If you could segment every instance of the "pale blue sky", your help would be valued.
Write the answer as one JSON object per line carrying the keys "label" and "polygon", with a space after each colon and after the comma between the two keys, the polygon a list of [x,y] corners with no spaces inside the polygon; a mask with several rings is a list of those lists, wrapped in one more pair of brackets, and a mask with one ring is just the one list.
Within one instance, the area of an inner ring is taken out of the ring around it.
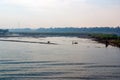
{"label": "pale blue sky", "polygon": [[31,28],[46,27],[87,27],[106,26],[120,26],[120,0],[0,0],[0,28],[23,28],[27,27]]}

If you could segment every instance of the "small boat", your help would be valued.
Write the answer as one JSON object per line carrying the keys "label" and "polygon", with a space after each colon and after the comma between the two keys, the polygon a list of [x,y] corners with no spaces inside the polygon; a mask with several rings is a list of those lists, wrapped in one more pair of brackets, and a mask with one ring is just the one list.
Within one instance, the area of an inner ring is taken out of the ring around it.
{"label": "small boat", "polygon": [[78,42],[74,41],[76,42],[72,41],[72,44],[78,44]]}

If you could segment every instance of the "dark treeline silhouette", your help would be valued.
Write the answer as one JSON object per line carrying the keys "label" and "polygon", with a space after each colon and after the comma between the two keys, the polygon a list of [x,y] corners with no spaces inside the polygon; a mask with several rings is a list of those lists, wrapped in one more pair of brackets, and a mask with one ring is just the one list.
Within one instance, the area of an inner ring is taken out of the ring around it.
{"label": "dark treeline silhouette", "polygon": [[64,28],[44,28],[32,29],[28,28],[18,29],[11,29],[8,31],[13,32],[22,32],[27,33],[27,32],[31,33],[29,32],[36,33],[104,33],[107,34],[105,33],[110,34],[115,34],[120,35],[120,27],[114,27],[116,28],[112,27],[99,27],[85,28],[87,27],[81,28],[75,28],[71,27],[67,28],[66,27]]}
{"label": "dark treeline silhouette", "polygon": [[0,35],[5,35],[10,31],[8,29],[0,29]]}

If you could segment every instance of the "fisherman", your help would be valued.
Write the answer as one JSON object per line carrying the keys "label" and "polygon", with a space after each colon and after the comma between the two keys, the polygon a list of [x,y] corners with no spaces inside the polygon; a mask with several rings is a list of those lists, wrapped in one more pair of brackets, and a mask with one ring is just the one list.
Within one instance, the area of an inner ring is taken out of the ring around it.
{"label": "fisherman", "polygon": [[109,43],[109,41],[107,39],[105,42],[105,46],[108,47]]}
{"label": "fisherman", "polygon": [[46,42],[49,44],[50,42],[51,41]]}

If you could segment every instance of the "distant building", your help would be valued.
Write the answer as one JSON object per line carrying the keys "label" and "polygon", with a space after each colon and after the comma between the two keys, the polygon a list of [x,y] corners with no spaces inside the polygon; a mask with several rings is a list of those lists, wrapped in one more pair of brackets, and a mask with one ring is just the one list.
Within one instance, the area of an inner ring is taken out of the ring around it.
{"label": "distant building", "polygon": [[9,30],[7,29],[0,29],[0,35],[4,35],[8,34]]}

